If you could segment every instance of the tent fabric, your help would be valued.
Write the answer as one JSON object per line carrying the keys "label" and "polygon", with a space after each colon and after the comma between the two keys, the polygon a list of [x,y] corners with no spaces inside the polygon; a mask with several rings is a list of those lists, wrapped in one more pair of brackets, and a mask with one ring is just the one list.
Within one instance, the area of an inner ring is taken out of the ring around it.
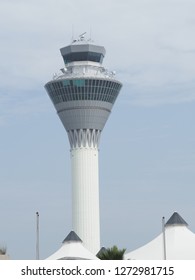
{"label": "tent fabric", "polygon": [[64,240],[59,250],[58,250],[53,254],[46,259],[48,260],[95,260],[99,259],[95,256],[83,246],[82,240],[78,237],[74,231],[71,231],[68,235]]}
{"label": "tent fabric", "polygon": [[[182,218],[180,219],[181,216],[175,212],[166,224],[165,229],[165,247],[166,259],[173,260],[195,260],[195,234],[188,229],[187,224]],[[137,260],[160,260],[164,259],[164,248],[163,233],[162,233],[151,241],[145,245],[135,250],[125,254],[125,259],[128,260],[132,259]]]}

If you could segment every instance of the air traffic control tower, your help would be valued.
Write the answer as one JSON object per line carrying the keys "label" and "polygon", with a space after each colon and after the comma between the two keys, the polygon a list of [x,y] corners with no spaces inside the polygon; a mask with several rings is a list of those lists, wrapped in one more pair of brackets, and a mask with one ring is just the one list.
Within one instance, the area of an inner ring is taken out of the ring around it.
{"label": "air traffic control tower", "polygon": [[122,85],[115,77],[115,72],[110,72],[102,66],[103,59],[105,55],[105,48],[94,44],[91,40],[86,40],[83,33],[78,40],[74,40],[70,45],[60,49],[65,65],[60,74],[54,74],[53,79],[45,85],[48,94],[51,99],[68,135],[70,145],[72,181],[72,228],[82,240],[85,247],[95,254],[100,250],[100,228],[99,205],[99,182],[98,159],[98,152],[101,133],[109,116]]}

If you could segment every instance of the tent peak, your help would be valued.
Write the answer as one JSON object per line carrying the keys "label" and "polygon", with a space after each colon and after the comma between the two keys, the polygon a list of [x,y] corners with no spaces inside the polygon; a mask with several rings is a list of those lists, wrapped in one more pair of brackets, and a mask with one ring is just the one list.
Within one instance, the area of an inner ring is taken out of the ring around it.
{"label": "tent peak", "polygon": [[74,242],[81,242],[82,244],[82,241],[77,234],[73,231],[71,231],[66,237],[63,241],[62,243],[71,242],[71,241]]}
{"label": "tent peak", "polygon": [[166,223],[165,226],[168,227],[166,226],[179,225],[183,225],[188,226],[188,225],[184,219],[176,212],[175,211]]}

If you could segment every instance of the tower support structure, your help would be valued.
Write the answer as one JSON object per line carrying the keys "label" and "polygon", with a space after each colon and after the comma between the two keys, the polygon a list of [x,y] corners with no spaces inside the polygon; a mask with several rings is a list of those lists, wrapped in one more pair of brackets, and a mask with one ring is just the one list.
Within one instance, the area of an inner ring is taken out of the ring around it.
{"label": "tower support structure", "polygon": [[114,103],[118,95],[122,85],[115,77],[115,72],[106,70],[102,65],[103,59],[105,55],[105,47],[99,46],[88,40],[86,40],[82,34],[78,40],[74,40],[70,45],[60,49],[65,65],[60,74],[54,74],[53,79],[45,85],[46,90],[53,103],[60,118],[67,132],[70,144],[71,167],[72,177],[72,225],[73,229],[82,240],[85,247],[95,254],[100,250],[100,228],[99,205],[99,172],[98,159],[100,136],[106,122],[109,116]]}

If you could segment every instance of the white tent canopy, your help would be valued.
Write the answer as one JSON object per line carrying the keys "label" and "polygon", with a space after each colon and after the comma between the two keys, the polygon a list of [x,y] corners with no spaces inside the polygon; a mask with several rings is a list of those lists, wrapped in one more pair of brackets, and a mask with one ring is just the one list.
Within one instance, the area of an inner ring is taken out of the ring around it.
{"label": "white tent canopy", "polygon": [[64,240],[62,245],[60,249],[58,250],[53,254],[49,257],[48,256],[47,260],[77,260],[81,259],[82,260],[94,260],[99,259],[95,256],[83,246],[82,241],[74,231],[71,231],[68,235]]}
{"label": "white tent canopy", "polygon": [[162,233],[150,242],[143,246],[133,251],[126,254],[124,259],[149,260],[160,260],[164,259],[164,243],[165,247],[166,259],[173,260],[195,260],[195,234],[188,229],[188,225],[178,213],[174,211],[174,213],[171,217],[167,222],[165,226],[165,244],[164,242],[163,233]]}

